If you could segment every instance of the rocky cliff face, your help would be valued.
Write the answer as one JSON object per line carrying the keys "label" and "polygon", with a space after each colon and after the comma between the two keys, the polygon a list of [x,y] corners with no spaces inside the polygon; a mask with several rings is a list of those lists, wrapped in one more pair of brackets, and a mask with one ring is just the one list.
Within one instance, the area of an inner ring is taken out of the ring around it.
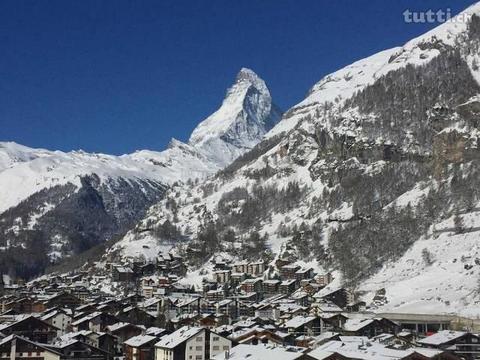
{"label": "rocky cliff face", "polygon": [[235,83],[229,88],[221,106],[217,111],[199,124],[194,130],[189,141],[190,145],[203,151],[211,160],[222,168],[229,164],[238,157],[255,146],[263,137],[279,120],[282,114],[278,107],[273,103],[270,93],[264,81],[250,69],[242,68],[237,75]]}
{"label": "rocky cliff face", "polygon": [[[478,120],[480,21],[480,4],[465,10],[472,15],[469,23],[449,22],[401,47],[388,50],[359,61],[324,78],[313,87],[305,100],[288,111],[262,142],[205,183],[171,189],[160,203],[150,208],[144,220],[111,250],[127,256],[151,256],[155,251],[146,254],[136,244],[148,245],[151,249],[172,244],[161,230],[168,223],[185,241],[176,250],[185,254],[194,269],[219,253],[238,258],[263,258],[269,262],[278,257],[288,257],[323,271],[332,271],[336,274],[332,287],[344,285],[364,292],[364,297],[369,303],[378,289],[385,289],[385,302],[370,305],[381,310],[451,312],[473,315],[480,297],[477,284],[480,280],[480,250],[477,237],[480,226],[478,181],[479,177]],[[270,273],[276,271],[272,262]]]}

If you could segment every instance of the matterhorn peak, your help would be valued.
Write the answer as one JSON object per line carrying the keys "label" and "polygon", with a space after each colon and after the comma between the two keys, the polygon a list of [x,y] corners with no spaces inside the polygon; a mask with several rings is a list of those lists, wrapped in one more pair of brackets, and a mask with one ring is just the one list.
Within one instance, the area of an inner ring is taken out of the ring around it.
{"label": "matterhorn peak", "polygon": [[237,157],[254,147],[263,137],[281,118],[281,111],[273,104],[270,92],[264,80],[259,77],[255,72],[247,68],[241,68],[236,77],[235,82],[228,90],[220,108],[197,126],[190,137],[189,144],[202,151],[214,162],[221,167],[228,165]]}
{"label": "matterhorn peak", "polygon": [[253,70],[246,68],[241,68],[236,77],[236,84],[247,84],[253,86],[258,90],[263,93],[269,93],[268,89],[264,80],[259,77]]}

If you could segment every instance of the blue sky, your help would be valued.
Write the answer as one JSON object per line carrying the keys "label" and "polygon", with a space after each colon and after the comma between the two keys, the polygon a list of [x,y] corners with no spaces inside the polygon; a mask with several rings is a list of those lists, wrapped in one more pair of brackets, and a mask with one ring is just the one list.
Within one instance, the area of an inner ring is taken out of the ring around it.
{"label": "blue sky", "polygon": [[15,141],[29,146],[63,150],[82,149],[88,151],[122,154],[145,148],[155,150],[163,149],[172,136],[185,141],[195,125],[219,106],[226,90],[241,67],[253,68],[267,83],[276,103],[285,110],[301,100],[310,87],[323,76],[358,59],[387,48],[399,45],[435,26],[435,24],[406,24],[402,14],[406,10],[450,9],[455,14],[474,1],[454,0],[228,0],[145,0],[141,1],[59,0],[1,0],[0,5],[0,141]]}

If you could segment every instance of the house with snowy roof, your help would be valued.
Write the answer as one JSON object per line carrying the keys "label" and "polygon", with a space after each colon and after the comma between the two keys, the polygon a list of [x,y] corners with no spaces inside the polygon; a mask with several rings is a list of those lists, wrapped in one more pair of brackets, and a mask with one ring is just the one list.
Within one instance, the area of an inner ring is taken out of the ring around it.
{"label": "house with snowy roof", "polygon": [[242,344],[230,349],[232,351],[220,353],[212,357],[212,360],[265,360],[269,359],[280,360],[311,360],[312,358],[302,350],[297,348],[291,348],[268,345],[252,345]]}
{"label": "house with snowy roof", "polygon": [[10,323],[6,323],[0,324],[0,333],[7,336],[10,335],[16,335],[40,343],[49,343],[59,334],[60,329],[42,320],[30,315],[25,316],[21,315],[17,320]]}
{"label": "house with snowy roof", "polygon": [[206,360],[218,354],[230,351],[232,344],[231,340],[206,328],[198,327],[188,327],[186,326],[181,328],[169,335],[164,336],[160,341],[155,344],[155,360]]}
{"label": "house with snowy roof", "polygon": [[125,360],[154,360],[155,353],[155,349],[154,345],[160,339],[155,336],[151,335],[138,335],[129,339],[124,342],[124,352]]}
{"label": "house with snowy roof", "polygon": [[458,355],[466,358],[467,359],[474,359],[480,357],[480,337],[469,332],[459,331],[443,330],[418,341],[416,342],[423,347],[430,348],[439,349],[452,351]]}
{"label": "house with snowy roof", "polygon": [[30,340],[29,339],[12,334],[0,340],[0,358],[11,359],[20,359],[25,355],[30,354],[36,359],[60,360],[61,353],[55,350],[50,349],[43,344],[38,343]]}
{"label": "house with snowy roof", "polygon": [[427,360],[431,359],[440,360],[459,360],[459,357],[451,353],[433,349],[411,348],[403,350],[391,348],[375,342],[370,342],[366,337],[341,337],[339,341],[330,341],[319,346],[315,349],[308,353],[310,357],[317,360]]}
{"label": "house with snowy roof", "polygon": [[303,335],[316,335],[320,333],[320,318],[313,316],[296,316],[286,322],[282,327],[284,329],[289,333],[293,334],[297,337]]}

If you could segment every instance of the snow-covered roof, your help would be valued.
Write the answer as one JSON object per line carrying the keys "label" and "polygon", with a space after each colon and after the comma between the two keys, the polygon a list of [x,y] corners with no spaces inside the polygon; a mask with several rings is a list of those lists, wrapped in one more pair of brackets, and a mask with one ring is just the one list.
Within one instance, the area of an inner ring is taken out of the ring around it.
{"label": "snow-covered roof", "polygon": [[166,329],[161,328],[157,327],[150,327],[145,330],[146,335],[148,335],[157,336],[162,334],[166,332]]}
{"label": "snow-covered roof", "polygon": [[107,330],[111,331],[109,332],[114,332],[119,330],[125,327],[130,325],[135,326],[137,326],[127,322],[117,322],[117,323],[107,326]]}
{"label": "snow-covered roof", "polygon": [[101,312],[94,312],[81,318],[73,322],[72,321],[72,326],[75,326],[80,324],[86,321],[89,321],[102,314]]}
{"label": "snow-covered roof", "polygon": [[264,360],[268,359],[283,360],[293,360],[302,358],[304,354],[301,352],[294,352],[282,347],[275,347],[263,344],[261,345],[251,345],[241,344],[234,347],[227,353],[224,352],[213,356],[211,360],[246,360],[244,359],[253,360]]}
{"label": "snow-covered roof", "polygon": [[147,335],[139,335],[131,338],[124,342],[124,344],[133,347],[139,347],[144,345],[157,339],[155,336]]}
{"label": "snow-covered roof", "polygon": [[184,326],[173,333],[164,337],[157,343],[154,345],[157,347],[172,349],[204,330],[203,328],[197,327],[192,327]]}
{"label": "snow-covered roof", "polygon": [[284,327],[287,328],[297,328],[306,324],[316,319],[315,317],[311,316],[303,317],[305,316],[295,316],[284,324]]}
{"label": "snow-covered roof", "polygon": [[435,346],[443,344],[459,338],[467,334],[466,332],[458,331],[444,330],[436,333],[432,335],[418,341],[420,343],[426,345],[430,345]]}
{"label": "snow-covered roof", "polygon": [[368,325],[369,325],[375,321],[374,319],[348,319],[345,323],[343,327],[344,330],[350,332],[354,332],[358,331]]}

